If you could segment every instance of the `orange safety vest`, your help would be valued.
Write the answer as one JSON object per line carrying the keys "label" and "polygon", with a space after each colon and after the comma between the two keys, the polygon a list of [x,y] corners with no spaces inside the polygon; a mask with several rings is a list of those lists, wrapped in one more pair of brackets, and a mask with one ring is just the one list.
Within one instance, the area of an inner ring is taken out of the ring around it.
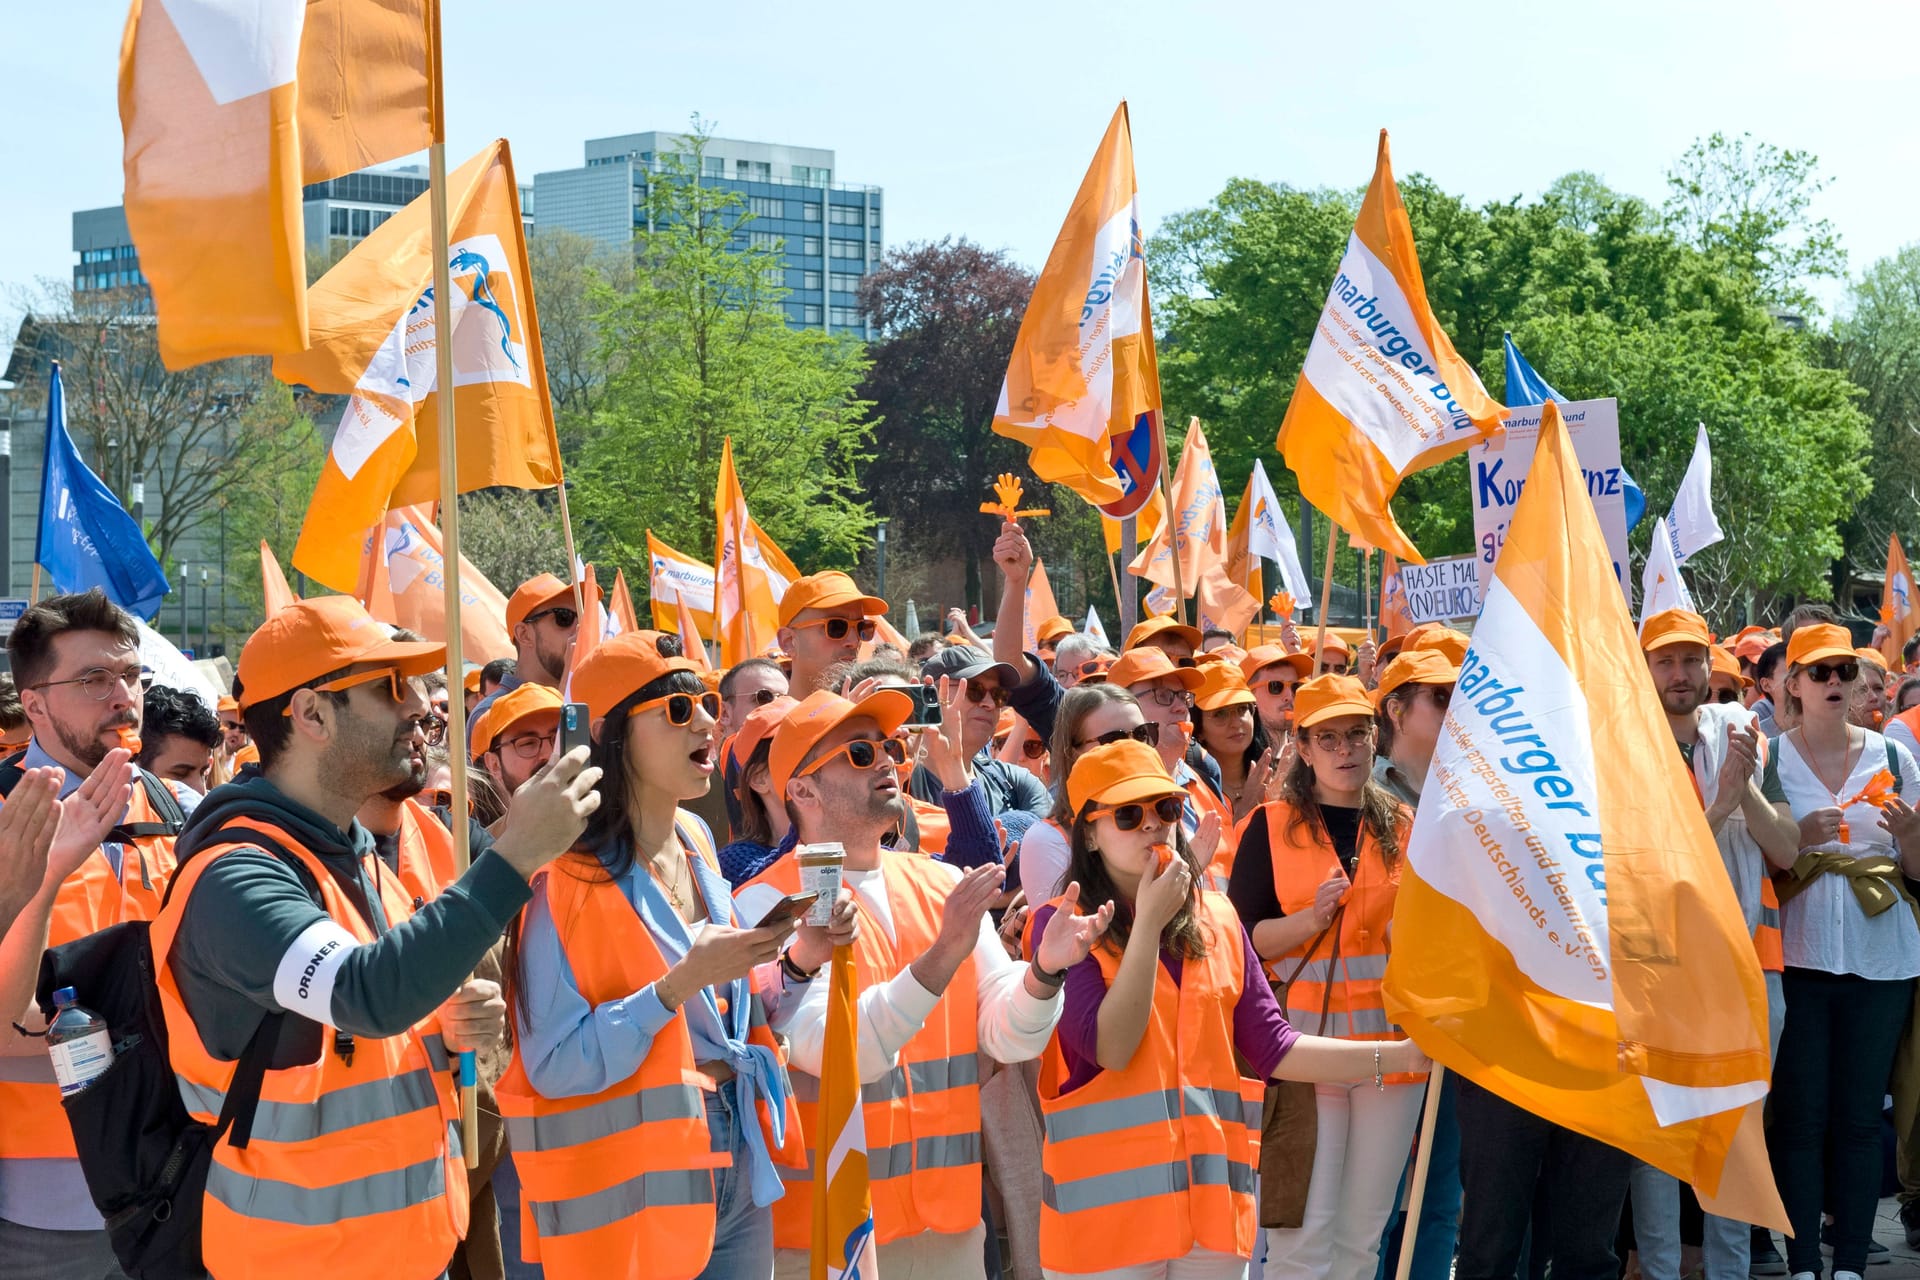
{"label": "orange safety vest", "polygon": [[[57,947],[126,921],[153,920],[158,914],[175,864],[173,836],[141,836],[123,845],[118,877],[103,850],[96,850],[62,882],[55,899],[49,923],[48,948]],[[42,1054],[0,1059],[0,1159],[78,1159],[49,1056]],[[163,822],[137,773],[123,825]]]}
{"label": "orange safety vest", "polygon": [[1219,817],[1221,833],[1219,843],[1205,873],[1205,886],[1221,894],[1227,893],[1238,837],[1231,807],[1216,794],[1203,778],[1196,776],[1185,785],[1185,790],[1202,816],[1211,812]]}
{"label": "orange safety vest", "polygon": [[[931,1232],[954,1235],[980,1222],[981,1132],[977,1052],[977,977],[970,953],[922,1027],[902,1048],[888,1075],[861,1087],[876,1243]],[[924,857],[882,848],[880,856],[894,933],[892,940],[855,894],[860,924],[853,952],[858,990],[870,990],[896,976],[937,939],[944,904],[955,883],[949,870]],[[806,1166],[783,1172],[786,1195],[773,1206],[775,1245],[786,1250],[811,1248],[819,1080],[795,1068],[790,1072],[806,1142]],[[800,891],[796,857],[790,851],[748,884],[766,884],[784,894]]]}
{"label": "orange safety vest", "polygon": [[401,805],[401,823],[397,833],[397,866],[400,880],[415,900],[415,909],[434,898],[457,879],[453,835],[430,810],[411,799]]}
{"label": "orange safety vest", "polygon": [[950,821],[944,807],[909,797],[919,832],[918,852],[931,856],[938,856],[946,851],[950,833]]}
{"label": "orange safety vest", "polygon": [[[1338,956],[1335,960],[1332,937],[1320,939],[1311,959],[1301,966],[1312,939],[1268,964],[1275,976],[1285,979],[1299,971],[1286,988],[1287,1021],[1303,1033],[1316,1033],[1322,1025],[1322,1008],[1327,1009],[1324,1034],[1341,1039],[1391,1041],[1406,1039],[1406,1034],[1387,1019],[1381,989],[1389,954],[1388,932],[1399,885],[1399,867],[1388,868],[1376,839],[1362,822],[1354,878],[1338,917]],[[1311,911],[1318,886],[1340,865],[1332,846],[1303,823],[1295,825],[1292,806],[1283,800],[1265,804],[1275,892],[1282,911],[1289,915]],[[1425,1073],[1394,1073],[1384,1076],[1384,1083],[1416,1083],[1426,1079]],[[1398,809],[1402,832],[1411,828],[1411,813],[1403,804]]]}
{"label": "orange safety vest", "polygon": [[[1102,1272],[1186,1257],[1197,1247],[1244,1258],[1251,1257],[1257,1223],[1254,1189],[1265,1081],[1242,1077],[1233,1048],[1233,1017],[1245,978],[1240,921],[1226,897],[1204,890],[1197,897],[1206,955],[1185,961],[1177,986],[1163,964],[1155,963],[1155,986],[1146,1032],[1126,1068],[1104,1071],[1071,1092],[1059,1092],[1069,1073],[1057,1034],[1042,1060],[1038,1084],[1044,1127],[1039,1247],[1043,1267],[1066,1273]],[[1119,949],[1104,943],[1092,951],[1110,988],[1122,961]]]}
{"label": "orange safety vest", "polygon": [[[350,1063],[333,1047],[330,1035],[318,1062],[266,1072],[249,1145],[236,1150],[225,1137],[213,1152],[203,1203],[202,1252],[208,1273],[218,1279],[379,1272],[396,1280],[439,1276],[468,1230],[469,1193],[460,1135],[459,1094],[435,1014],[395,1037],[355,1037]],[[190,859],[170,900],[151,926],[156,978],[170,1042],[169,1054],[184,1103],[196,1120],[214,1125],[238,1063],[212,1056],[183,1002],[168,959],[175,936],[200,875],[245,843],[214,844]],[[365,944],[377,940],[373,929],[325,865],[283,830],[258,818],[236,818],[227,825],[253,829],[278,841],[303,862],[329,917]],[[374,857],[370,873],[390,925],[413,915],[409,893]]]}
{"label": "orange safety vest", "polygon": [[[657,1034],[636,1073],[594,1094],[548,1099],[529,1080],[518,1046],[496,1093],[523,1188],[523,1256],[554,1277],[629,1277],[634,1280],[690,1280],[707,1266],[716,1236],[713,1169],[730,1167],[730,1155],[712,1150],[703,1094],[715,1085],[698,1069],[686,1017],[675,1016]],[[593,1006],[630,996],[665,976],[670,964],[637,911],[593,855],[570,852],[536,879],[535,892],[544,896],[578,991]],[[799,1114],[789,1099],[784,1148],[773,1143],[771,1118],[762,1099],[759,1120],[776,1160],[797,1165],[802,1157]],[[784,1059],[757,993],[753,995],[748,1038]],[[712,851],[690,822],[675,824],[684,844],[711,864]]]}

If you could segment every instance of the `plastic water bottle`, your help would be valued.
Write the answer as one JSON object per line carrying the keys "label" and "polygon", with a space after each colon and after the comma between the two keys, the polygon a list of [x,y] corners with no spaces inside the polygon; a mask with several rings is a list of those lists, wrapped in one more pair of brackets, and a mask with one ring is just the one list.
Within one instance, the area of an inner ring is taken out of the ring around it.
{"label": "plastic water bottle", "polygon": [[63,987],[54,992],[56,1015],[49,1025],[46,1040],[62,1097],[78,1093],[109,1069],[114,1060],[111,1034],[106,1021],[77,1003],[74,987]]}

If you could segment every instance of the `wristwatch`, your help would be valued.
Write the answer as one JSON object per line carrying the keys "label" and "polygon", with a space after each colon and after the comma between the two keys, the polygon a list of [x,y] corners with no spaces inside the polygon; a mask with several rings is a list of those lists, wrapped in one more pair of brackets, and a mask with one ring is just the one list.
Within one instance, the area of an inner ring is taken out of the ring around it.
{"label": "wristwatch", "polygon": [[1063,985],[1067,971],[1050,972],[1043,969],[1039,964],[1036,956],[1030,963],[1030,970],[1034,977],[1044,985],[1057,988]]}

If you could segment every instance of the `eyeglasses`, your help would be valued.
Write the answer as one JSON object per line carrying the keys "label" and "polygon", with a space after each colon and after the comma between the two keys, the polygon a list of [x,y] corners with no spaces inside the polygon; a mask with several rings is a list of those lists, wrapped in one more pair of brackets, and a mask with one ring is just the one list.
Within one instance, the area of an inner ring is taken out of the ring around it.
{"label": "eyeglasses", "polygon": [[1739,690],[1728,688],[1722,688],[1713,692],[1712,700],[1717,703],[1729,703],[1737,701],[1740,696]]}
{"label": "eyeglasses", "polygon": [[558,731],[549,734],[529,733],[496,742],[494,749],[497,754],[505,755],[509,751],[522,760],[537,759],[544,749],[549,749],[557,743]]}
{"label": "eyeglasses", "polygon": [[1142,703],[1151,702],[1163,707],[1172,707],[1182,705],[1191,707],[1194,699],[1191,692],[1183,688],[1170,688],[1162,686],[1150,688],[1134,696]]}
{"label": "eyeglasses", "polygon": [[1023,758],[1029,761],[1038,760],[1047,754],[1048,746],[1045,741],[1035,738],[1030,738],[1023,741],[1021,745],[1021,751]]}
{"label": "eyeglasses", "polygon": [[1182,668],[1193,668],[1197,667],[1198,663],[1196,658],[1190,656],[1188,657],[1180,657],[1173,660],[1176,666]]}
{"label": "eyeglasses", "polygon": [[1345,662],[1333,663],[1329,662],[1322,665],[1321,674],[1346,675],[1350,666]]}
{"label": "eyeglasses", "polygon": [[221,728],[225,731],[233,732],[245,730],[242,722],[237,720],[221,720]]}
{"label": "eyeglasses", "polygon": [[[1123,831],[1132,831],[1140,827],[1144,821],[1148,805],[1141,803],[1131,803],[1113,807],[1092,808],[1086,815],[1086,820],[1091,821],[1101,816],[1110,814],[1114,819],[1116,826]],[[1184,803],[1183,797],[1178,795],[1166,795],[1152,802],[1151,808],[1156,817],[1164,824],[1171,825],[1181,820]]]}
{"label": "eyeglasses", "polygon": [[821,627],[825,629],[827,637],[832,640],[843,640],[856,629],[859,640],[863,642],[872,640],[877,632],[876,623],[871,619],[856,620],[843,617],[831,617],[791,623],[795,628]]}
{"label": "eyeglasses", "polygon": [[451,809],[453,797],[451,791],[444,789],[440,789],[430,792],[431,808]]}
{"label": "eyeglasses", "polygon": [[1298,681],[1288,681],[1276,679],[1271,679],[1265,682],[1265,691],[1269,696],[1278,697],[1291,692],[1295,687]]}
{"label": "eyeglasses", "polygon": [[743,699],[751,699],[756,707],[768,705],[780,695],[771,689],[761,689],[755,691],[730,695],[728,701],[737,701]]}
{"label": "eyeglasses", "polygon": [[441,745],[445,741],[448,724],[447,720],[438,714],[430,714],[419,722],[429,745]]}
{"label": "eyeglasses", "polygon": [[1851,683],[1859,677],[1860,667],[1859,662],[1843,662],[1838,664],[1816,663],[1804,668],[1815,684],[1826,684],[1837,674],[1842,683]]}
{"label": "eyeglasses", "polygon": [[551,616],[560,629],[567,630],[575,627],[580,615],[575,609],[570,607],[555,607],[538,611],[529,615],[524,621],[534,623],[543,618]]}
{"label": "eyeglasses", "polygon": [[[340,692],[383,679],[388,682],[392,700],[397,703],[404,700],[406,691],[405,680],[397,667],[387,666],[352,674],[322,683],[309,686],[316,693]],[[293,712],[291,704],[282,711],[283,716],[291,716]]]}
{"label": "eyeglasses", "polygon": [[116,687],[123,687],[138,695],[141,691],[142,667],[135,665],[123,669],[117,673],[105,668],[93,668],[74,678],[46,682],[32,687],[41,690],[68,685],[76,685],[89,699],[103,701],[109,698]]}
{"label": "eyeglasses", "polygon": [[1430,697],[1436,707],[1443,709],[1448,708],[1454,689],[1454,685],[1425,685]]}
{"label": "eyeglasses", "polygon": [[1005,688],[997,684],[987,685],[971,679],[966,684],[965,695],[968,702],[978,704],[990,700],[997,707],[1005,707],[1008,702],[1008,694]]}
{"label": "eyeglasses", "polygon": [[853,768],[860,770],[872,769],[883,758],[896,766],[906,761],[905,746],[896,739],[889,738],[879,741],[858,739],[848,742],[800,771],[796,776],[808,776],[844,754]]}
{"label": "eyeglasses", "polygon": [[1151,746],[1158,746],[1161,725],[1157,722],[1146,722],[1131,728],[1111,730],[1101,734],[1090,740],[1083,740],[1075,744],[1077,750],[1084,750],[1094,746],[1102,746],[1129,739]]}
{"label": "eyeglasses", "polygon": [[1370,726],[1348,730],[1343,734],[1326,731],[1311,734],[1314,746],[1321,751],[1331,755],[1345,751],[1357,751],[1370,748],[1375,730]]}
{"label": "eyeglasses", "polygon": [[641,702],[633,707],[630,715],[664,704],[668,723],[676,728],[690,723],[696,701],[709,718],[717,720],[721,712],[722,700],[717,692],[708,691],[697,695],[686,693],[675,693]]}

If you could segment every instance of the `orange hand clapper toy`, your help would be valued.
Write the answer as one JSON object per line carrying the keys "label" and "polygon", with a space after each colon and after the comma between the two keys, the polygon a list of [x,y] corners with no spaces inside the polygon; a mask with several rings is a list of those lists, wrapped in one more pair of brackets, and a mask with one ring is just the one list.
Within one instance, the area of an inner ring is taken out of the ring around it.
{"label": "orange hand clapper toy", "polygon": [[[1889,770],[1880,770],[1859,793],[1839,805],[1843,812],[1856,804],[1869,804],[1883,811],[1897,793],[1895,776]],[[1842,843],[1850,843],[1850,829],[1844,815],[1839,823],[1837,838]]]}
{"label": "orange hand clapper toy", "polygon": [[1011,473],[1002,473],[993,485],[998,502],[981,504],[980,511],[986,514],[998,514],[1008,521],[1017,521],[1024,517],[1050,515],[1050,509],[1019,509],[1024,487],[1022,481]]}

